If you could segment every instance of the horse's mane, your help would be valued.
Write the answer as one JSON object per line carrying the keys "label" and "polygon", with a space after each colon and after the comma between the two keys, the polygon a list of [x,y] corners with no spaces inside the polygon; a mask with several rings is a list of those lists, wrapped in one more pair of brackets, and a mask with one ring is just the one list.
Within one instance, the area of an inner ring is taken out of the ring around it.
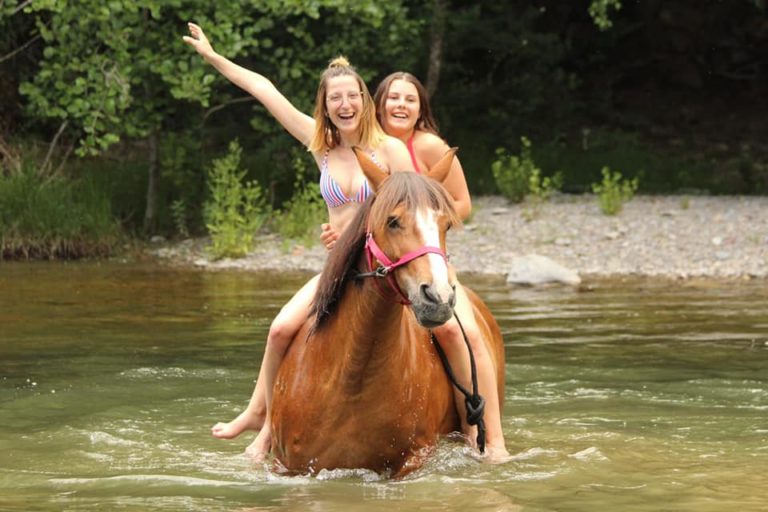
{"label": "horse's mane", "polygon": [[461,222],[453,208],[452,201],[446,191],[438,182],[413,172],[396,172],[387,178],[376,193],[366,201],[337,241],[327,258],[310,311],[315,318],[312,328],[312,332],[319,330],[327,319],[335,310],[346,285],[358,270],[363,271],[368,269],[355,269],[364,248],[367,230],[386,223],[388,214],[399,204],[404,204],[408,210],[423,205],[448,216],[451,225],[460,226]]}

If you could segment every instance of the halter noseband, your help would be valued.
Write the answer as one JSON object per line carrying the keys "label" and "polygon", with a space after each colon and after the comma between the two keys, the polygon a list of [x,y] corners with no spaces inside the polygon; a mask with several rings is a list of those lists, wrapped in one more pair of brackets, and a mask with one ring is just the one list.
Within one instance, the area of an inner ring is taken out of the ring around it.
{"label": "halter noseband", "polygon": [[[432,246],[425,246],[407,253],[394,262],[391,261],[381,249],[374,239],[372,232],[368,231],[366,235],[366,240],[365,247],[368,257],[369,273],[357,275],[360,277],[370,277],[385,278],[391,287],[399,296],[398,301],[404,305],[411,305],[410,301],[400,288],[391,272],[415,259],[427,254],[432,253],[440,255],[447,261],[447,257],[445,253],[441,248]],[[374,281],[379,291],[383,293],[377,281]],[[377,260],[380,264],[374,269],[374,265]]]}

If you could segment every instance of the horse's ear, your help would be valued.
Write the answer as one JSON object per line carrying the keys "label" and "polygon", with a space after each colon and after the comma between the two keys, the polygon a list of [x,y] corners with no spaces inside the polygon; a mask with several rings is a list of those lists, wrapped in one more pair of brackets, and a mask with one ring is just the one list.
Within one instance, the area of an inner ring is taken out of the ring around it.
{"label": "horse's ear", "polygon": [[435,165],[430,168],[426,175],[435,180],[441,183],[444,181],[450,171],[455,154],[458,150],[458,147],[451,147]]}
{"label": "horse's ear", "polygon": [[382,183],[389,175],[378,166],[363,150],[354,145],[353,150],[358,161],[368,181],[374,192],[378,190]]}

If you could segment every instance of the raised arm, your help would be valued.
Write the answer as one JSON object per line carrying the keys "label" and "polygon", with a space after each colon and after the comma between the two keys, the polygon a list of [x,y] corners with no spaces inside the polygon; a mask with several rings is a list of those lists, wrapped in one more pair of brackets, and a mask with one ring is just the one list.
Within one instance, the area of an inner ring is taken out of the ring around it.
{"label": "raised arm", "polygon": [[207,62],[213,66],[224,76],[233,83],[259,100],[288,132],[304,145],[308,145],[315,127],[315,122],[313,118],[301,112],[264,76],[238,65],[226,58],[215,52],[203,31],[198,25],[190,22],[188,25],[190,36],[184,36],[183,40],[197,51]]}

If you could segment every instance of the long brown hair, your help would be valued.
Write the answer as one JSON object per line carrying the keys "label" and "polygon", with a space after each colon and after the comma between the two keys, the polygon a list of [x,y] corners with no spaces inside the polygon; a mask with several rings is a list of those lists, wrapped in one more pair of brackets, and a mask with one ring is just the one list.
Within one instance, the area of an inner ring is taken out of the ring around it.
{"label": "long brown hair", "polygon": [[321,76],[316,96],[314,113],[315,129],[308,147],[311,152],[319,152],[334,148],[340,144],[341,140],[337,127],[330,121],[326,104],[327,84],[330,79],[342,76],[351,76],[355,78],[359,85],[363,100],[363,109],[361,113],[359,146],[370,148],[376,148],[384,139],[386,135],[375,117],[375,105],[366,85],[354,68],[344,56],[338,56],[332,60]]}
{"label": "long brown hair", "polygon": [[417,91],[420,104],[420,108],[419,117],[416,122],[415,129],[431,133],[440,137],[438,126],[433,116],[428,95],[426,89],[416,76],[410,73],[402,71],[398,71],[389,75],[382,80],[377,89],[374,96],[374,100],[376,107],[376,117],[383,128],[384,125],[382,116],[385,115],[385,104],[390,87],[393,81],[400,80],[413,84]]}

